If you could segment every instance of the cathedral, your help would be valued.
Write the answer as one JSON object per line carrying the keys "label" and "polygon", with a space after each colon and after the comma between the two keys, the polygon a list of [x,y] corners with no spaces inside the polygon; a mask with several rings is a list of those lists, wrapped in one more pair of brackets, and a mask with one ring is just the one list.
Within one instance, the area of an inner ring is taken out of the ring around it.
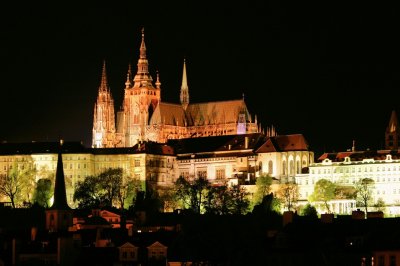
{"label": "cathedral", "polygon": [[[186,61],[183,62],[182,82],[180,92],[180,104],[161,102],[161,84],[158,72],[155,83],[149,72],[149,64],[147,60],[144,30],[142,28],[142,37],[136,75],[132,75],[131,67],[129,67],[125,84],[123,104],[115,117],[114,101],[107,81],[106,66],[104,62],[103,66],[101,82],[98,93],[97,100],[94,107],[92,138],[92,148],[131,147],[142,141],[152,141],[160,143],[164,143],[169,139],[193,138],[210,136],[261,133],[261,125],[257,121],[257,117],[250,114],[243,98],[233,100],[198,103],[190,103],[189,91],[186,73]],[[268,130],[267,135],[272,136],[277,135],[273,127]]]}

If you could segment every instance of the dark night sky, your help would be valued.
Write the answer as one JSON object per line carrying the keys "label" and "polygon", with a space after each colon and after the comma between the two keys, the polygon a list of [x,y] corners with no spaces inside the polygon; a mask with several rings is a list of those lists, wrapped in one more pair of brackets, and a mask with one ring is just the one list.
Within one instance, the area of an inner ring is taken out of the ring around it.
{"label": "dark night sky", "polygon": [[178,102],[182,71],[183,57],[187,59],[188,86],[192,102],[238,99],[244,94],[250,112],[257,115],[263,127],[273,124],[280,134],[303,133],[317,155],[323,151],[342,151],[350,148],[354,138],[358,149],[382,148],[384,134],[392,109],[399,111],[400,67],[399,17],[396,7],[375,2],[374,6],[326,1],[308,4],[303,1],[248,1],[236,4],[232,1],[161,1],[157,3],[148,1],[108,1],[107,6],[96,2],[89,5],[64,4],[60,1],[40,4],[36,3],[14,3],[0,10],[0,78],[1,82],[0,113],[0,140],[15,141],[47,140],[54,141],[61,137],[67,140],[83,141],[85,145],[90,146],[93,108],[97,93],[103,59],[107,61],[109,82],[117,109],[121,104],[128,63],[136,67],[139,51],[141,26],[145,26],[146,42],[151,74],[159,70],[162,84],[162,101]]}

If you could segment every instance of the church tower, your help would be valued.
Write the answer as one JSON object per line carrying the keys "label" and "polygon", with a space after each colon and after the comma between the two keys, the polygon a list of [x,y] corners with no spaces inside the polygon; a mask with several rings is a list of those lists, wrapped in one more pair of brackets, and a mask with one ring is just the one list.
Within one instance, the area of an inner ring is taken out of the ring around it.
{"label": "church tower", "polygon": [[92,147],[97,148],[107,148],[115,146],[115,124],[114,105],[114,101],[111,94],[107,79],[106,70],[106,65],[104,60],[103,65],[101,83],[98,92],[97,100],[94,107],[94,113],[92,135]]}
{"label": "church tower", "polygon": [[161,100],[161,83],[158,77],[156,86],[153,85],[153,80],[149,72],[149,66],[146,52],[146,48],[144,34],[144,29],[142,29],[142,38],[140,48],[140,54],[137,65],[137,72],[132,81],[129,70],[127,80],[125,84],[125,90],[122,110],[118,114],[117,121],[119,138],[121,139],[121,143],[118,146],[130,147],[134,145],[139,141],[145,140],[146,127],[148,124],[150,116]]}
{"label": "church tower", "polygon": [[68,206],[66,192],[65,180],[63,167],[62,156],[62,140],[61,140],[58,154],[58,158],[56,172],[54,191],[54,198],[52,206],[46,210],[46,229],[52,232],[63,231],[67,231],[69,227],[73,225],[73,213],[72,209]]}
{"label": "church tower", "polygon": [[186,110],[189,103],[189,94],[187,82],[186,69],[186,63],[184,59],[183,70],[182,81],[180,95],[180,102],[184,110]]}
{"label": "church tower", "polygon": [[390,150],[397,150],[399,147],[400,134],[400,130],[397,115],[395,110],[393,110],[391,114],[390,120],[385,133],[385,149]]}

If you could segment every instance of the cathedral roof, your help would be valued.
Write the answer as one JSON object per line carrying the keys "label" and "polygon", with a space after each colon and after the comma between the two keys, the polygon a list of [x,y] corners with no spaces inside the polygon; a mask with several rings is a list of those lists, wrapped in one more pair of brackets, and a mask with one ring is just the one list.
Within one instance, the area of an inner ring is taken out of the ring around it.
{"label": "cathedral roof", "polygon": [[188,124],[194,126],[201,125],[214,124],[233,123],[237,123],[239,113],[245,112],[244,113],[247,121],[250,116],[246,105],[243,99],[238,100],[234,100],[222,101],[199,103],[189,104],[186,111],[187,112]]}
{"label": "cathedral roof", "polygon": [[179,104],[160,102],[157,106],[151,118],[150,123],[151,124],[159,124],[185,126],[185,112],[181,105]]}
{"label": "cathedral roof", "polygon": [[163,102],[159,103],[152,116],[150,122],[153,125],[157,124],[185,126],[198,126],[219,124],[232,123],[237,123],[238,117],[240,113],[244,113],[247,121],[249,121],[250,117],[247,107],[243,99],[238,100],[220,101],[189,104],[185,112],[180,104],[167,103]]}

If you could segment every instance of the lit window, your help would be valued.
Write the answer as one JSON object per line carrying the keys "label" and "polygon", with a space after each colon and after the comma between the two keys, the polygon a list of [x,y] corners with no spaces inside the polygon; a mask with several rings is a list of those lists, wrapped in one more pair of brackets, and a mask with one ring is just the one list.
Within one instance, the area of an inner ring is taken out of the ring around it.
{"label": "lit window", "polygon": [[225,169],[217,169],[216,172],[216,179],[224,179],[225,177]]}

